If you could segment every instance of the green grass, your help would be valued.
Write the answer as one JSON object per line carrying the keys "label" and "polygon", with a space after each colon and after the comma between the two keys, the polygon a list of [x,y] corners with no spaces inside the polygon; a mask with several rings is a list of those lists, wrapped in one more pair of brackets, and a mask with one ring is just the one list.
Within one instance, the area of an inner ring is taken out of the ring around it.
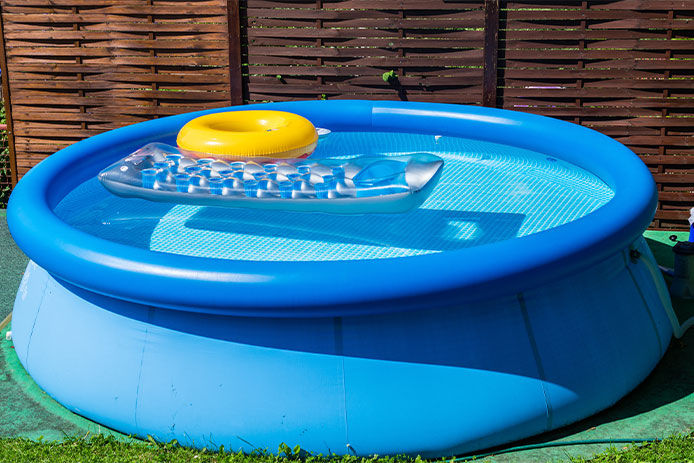
{"label": "green grass", "polygon": [[[125,442],[110,436],[97,435],[84,438],[67,438],[62,442],[37,442],[22,438],[0,438],[0,462],[56,462],[106,462],[138,462],[155,463],[159,462],[176,463],[190,462],[199,463],[205,462],[224,463],[287,463],[291,462],[312,463],[420,463],[424,461],[420,458],[396,457],[374,457],[368,458],[352,456],[332,457],[309,455],[297,448],[292,449],[284,445],[278,450],[279,456],[266,452],[257,452],[249,454],[227,452],[223,450],[214,451],[184,448],[175,443],[161,444],[153,441],[143,442]],[[568,461],[576,463],[605,463],[658,462],[669,463],[694,462],[694,434],[687,436],[674,436],[665,440],[645,445],[617,448],[612,448],[591,458],[573,458]],[[439,460],[444,462],[453,460]]]}
{"label": "green grass", "polygon": [[306,454],[297,447],[293,449],[283,445],[278,451],[279,456],[268,452],[256,452],[249,454],[228,452],[223,449],[214,451],[185,448],[175,443],[161,444],[153,440],[145,442],[124,442],[111,436],[98,435],[85,438],[66,438],[62,443],[50,442],[36,442],[22,438],[0,438],[0,462],[27,463],[49,462],[53,463],[70,462],[105,462],[142,462],[153,463],[157,462],[178,463],[186,462],[203,463],[288,463],[292,462],[311,463],[417,463],[423,462],[421,458],[389,457],[358,458],[354,456],[336,457],[314,456]]}
{"label": "green grass", "polygon": [[624,447],[618,448],[614,447],[589,459],[579,458],[574,458],[569,461],[576,463],[628,463],[637,462],[690,463],[694,462],[694,433],[687,436],[684,435],[671,437],[662,441],[638,446]]}

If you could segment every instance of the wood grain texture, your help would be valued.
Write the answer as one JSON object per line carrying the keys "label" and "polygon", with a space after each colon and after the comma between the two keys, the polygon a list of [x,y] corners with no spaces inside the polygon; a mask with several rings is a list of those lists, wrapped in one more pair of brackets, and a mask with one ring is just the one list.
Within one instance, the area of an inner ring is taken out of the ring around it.
{"label": "wood grain texture", "polygon": [[248,102],[296,100],[324,98],[391,99],[407,101],[430,101],[475,104],[481,104],[484,60],[484,10],[482,1],[451,2],[440,0],[421,1],[413,0],[388,1],[334,0],[330,1],[302,0],[290,2],[267,0],[241,0],[245,26],[244,60],[248,65]]}
{"label": "wood grain texture", "polygon": [[[13,173],[19,177],[46,156],[84,138],[118,127],[158,117],[200,109],[219,107],[242,102],[238,92],[241,88],[240,62],[235,62],[238,77],[230,79],[230,58],[228,12],[228,0],[197,0],[177,1],[145,0],[1,0],[5,62],[2,73],[9,78],[5,95],[12,118],[16,164]],[[237,25],[235,35],[238,52],[240,32]]]}
{"label": "wood grain texture", "polygon": [[20,176],[42,158],[80,139],[111,128],[177,113],[240,103],[310,99],[362,99],[421,101],[489,105],[550,116],[593,128],[629,146],[648,165],[661,193],[654,227],[685,227],[689,209],[694,203],[694,5],[691,0],[291,0],[1,0],[5,64],[4,96],[11,99],[13,147],[17,161],[12,175]]}
{"label": "wood grain texture", "polygon": [[504,39],[500,44],[499,68],[504,108],[548,115],[593,128],[625,144],[644,160],[656,180],[660,196],[654,227],[685,227],[689,209],[694,203],[694,4],[684,1],[635,0],[559,1],[551,2],[514,0],[503,4],[501,25]]}
{"label": "wood grain texture", "polygon": [[498,57],[499,25],[499,10],[500,4],[499,0],[484,0],[485,25],[484,48],[484,69],[483,88],[482,105],[490,107],[497,107],[497,101],[498,69],[497,67]]}

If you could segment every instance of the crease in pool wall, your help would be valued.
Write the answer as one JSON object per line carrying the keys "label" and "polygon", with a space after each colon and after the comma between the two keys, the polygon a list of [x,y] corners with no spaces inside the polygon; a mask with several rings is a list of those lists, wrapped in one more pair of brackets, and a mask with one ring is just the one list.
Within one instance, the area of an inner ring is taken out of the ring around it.
{"label": "crease in pool wall", "polygon": [[534,359],[536,363],[538,374],[542,384],[542,390],[546,406],[546,426],[545,431],[551,430],[553,421],[553,412],[546,384],[546,376],[533,330],[529,317],[527,308],[523,294],[519,293],[517,296],[518,303],[522,314],[525,327],[532,350]]}
{"label": "crease in pool wall", "polygon": [[[331,318],[303,321],[304,327],[286,320],[277,322],[273,330],[278,337],[289,337],[280,333],[281,329],[296,332],[288,336],[297,338],[309,336],[312,331],[318,338],[307,342],[322,345],[328,353],[321,354],[246,344],[227,339],[204,337],[160,326],[171,322],[169,310],[156,311],[150,332],[151,340],[145,353],[138,416],[141,434],[151,434],[165,441],[175,438],[181,442],[200,446],[219,445],[249,451],[255,448],[275,450],[280,443],[301,443],[302,448],[317,452],[344,452],[346,443],[346,428],[344,402],[343,357],[334,354],[334,322]],[[201,322],[210,331],[235,331],[235,319],[210,317]],[[176,324],[196,321],[174,314]],[[172,365],[170,358],[176,358],[176,365]]]}
{"label": "crease in pool wall", "polygon": [[[451,454],[477,447],[484,447],[543,431],[545,427],[546,410],[542,387],[518,307],[512,295],[495,301],[367,317],[345,317],[345,368],[351,443],[357,454],[378,453],[403,453],[429,455]],[[402,443],[396,450],[391,443],[397,440]]]}
{"label": "crease in pool wall", "polygon": [[134,414],[133,419],[134,425],[137,430],[137,434],[142,435],[138,421],[138,403],[140,396],[140,391],[142,383],[142,377],[145,354],[148,344],[150,338],[149,327],[153,319],[154,308],[147,308],[147,322],[144,328],[144,333],[140,358],[140,362],[137,374],[137,388],[135,393]]}
{"label": "crease in pool wall", "polygon": [[659,269],[658,264],[650,248],[642,236],[634,242],[631,248],[636,250],[641,254],[638,259],[632,260],[625,250],[625,260],[635,285],[639,288],[654,325],[660,345],[662,358],[669,345],[673,332],[673,327],[667,318],[663,316],[663,312],[668,313],[672,308],[669,290]]}
{"label": "crease in pool wall", "polygon": [[[146,326],[140,323],[134,323],[122,315],[99,309],[82,301],[38,266],[31,274],[31,278],[46,279],[46,291],[51,293],[50,301],[46,301],[39,312],[28,300],[16,303],[13,313],[13,340],[16,346],[22,346],[22,339],[14,336],[15,326],[25,324],[33,316],[32,312],[37,313],[33,335],[27,351],[28,362],[20,357],[22,364],[38,385],[49,392],[52,397],[72,411],[127,434],[137,434],[134,426],[135,396],[140,360]],[[113,300],[122,309],[127,309],[128,303]],[[29,291],[34,289],[30,282]]]}
{"label": "crease in pool wall", "polygon": [[657,343],[660,349],[660,356],[661,358],[668,346],[663,346],[663,344],[657,322],[651,310],[649,301],[658,301],[658,297],[649,299],[642,288],[640,287],[638,279],[635,276],[634,271],[630,268],[637,265],[639,261],[639,258],[631,256],[631,253],[638,247],[633,245],[622,253],[625,267],[642,302],[642,305],[645,309],[645,313],[647,314],[657,340]]}
{"label": "crease in pool wall", "polygon": [[351,448],[349,428],[349,419],[347,405],[347,396],[346,392],[347,390],[345,368],[344,351],[343,328],[342,317],[334,317],[334,337],[335,347],[334,354],[341,357],[341,375],[342,397],[344,423],[345,437],[345,444],[349,450]]}
{"label": "crease in pool wall", "polygon": [[[627,249],[605,260],[602,265],[591,268],[578,275],[570,282],[562,281],[554,283],[551,289],[543,288],[527,291],[525,296],[529,317],[534,331],[543,368],[546,373],[546,385],[553,412],[552,428],[557,428],[592,414],[613,404],[637,386],[655,366],[662,356],[672,335],[666,313],[655,289],[656,282],[642,269],[643,263],[624,258],[630,251]],[[548,294],[562,301],[571,301],[563,304],[554,304],[546,298]],[[640,259],[654,259],[649,252],[643,252]],[[637,241],[639,249],[644,249],[645,243],[642,238]]]}
{"label": "crease in pool wall", "polygon": [[[126,432],[145,437],[149,435],[164,441],[175,439],[182,443],[201,447],[219,445],[251,451],[271,428],[283,425],[284,437],[268,448],[273,452],[281,442],[306,442],[303,447],[322,452],[344,450],[346,433],[337,426],[332,437],[316,440],[310,436],[343,421],[344,390],[340,357],[333,355],[337,344],[333,319],[308,320],[276,320],[274,328],[254,336],[266,339],[274,332],[291,349],[280,349],[234,341],[235,335],[247,335],[259,321],[187,313],[154,308],[115,300],[62,283],[68,293],[74,293],[73,307],[66,315],[79,318],[82,310],[111,317],[129,325],[114,324],[113,329],[122,333],[122,342],[135,344],[121,353],[133,356],[132,367],[123,371],[110,363],[112,349],[108,343],[95,343],[88,348],[101,352],[102,361],[81,366],[92,374],[111,377],[112,384],[122,383],[121,402],[137,404],[137,429],[131,425]],[[62,389],[55,397],[73,410],[97,421],[122,430],[123,424],[108,418],[111,411],[99,407],[100,402],[110,403],[117,394],[96,384],[87,391],[72,390],[61,383],[30,371],[46,390]],[[87,346],[81,345],[65,349],[60,355],[69,357]],[[309,355],[295,351],[301,346],[329,355]],[[55,336],[61,329],[57,320],[49,325],[55,332],[43,332],[44,336]],[[304,393],[306,397],[304,404],[292,403],[291,396]],[[332,416],[321,417],[312,412],[318,404]],[[53,351],[46,351],[44,362],[58,361]],[[268,357],[274,357],[271,369],[261,368]],[[273,387],[284,387],[285,394],[273,394]],[[321,394],[310,394],[316,387],[325,391]],[[287,408],[297,407],[299,412],[286,413]],[[327,362],[333,365],[333,372],[323,367]],[[132,378],[123,384],[121,374]],[[92,382],[89,374],[83,378],[86,383]],[[16,307],[16,313],[21,317],[22,307]],[[304,324],[302,331],[293,329]],[[93,337],[101,337],[91,329]],[[326,389],[326,382],[333,384]]]}
{"label": "crease in pool wall", "polygon": [[[15,299],[15,306],[20,304],[28,310],[18,319],[12,319],[12,335],[15,345],[15,350],[21,362],[28,368],[29,362],[29,349],[35,326],[46,292],[46,287],[48,280],[48,275],[31,260],[27,266],[21,281],[19,289]],[[28,289],[31,285],[31,291]]]}

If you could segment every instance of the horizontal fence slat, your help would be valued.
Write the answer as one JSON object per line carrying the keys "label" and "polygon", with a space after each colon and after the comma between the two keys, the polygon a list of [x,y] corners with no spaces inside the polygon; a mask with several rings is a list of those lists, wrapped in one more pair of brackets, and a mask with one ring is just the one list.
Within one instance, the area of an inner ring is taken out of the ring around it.
{"label": "horizontal fence slat", "polygon": [[[600,50],[611,50],[631,53],[636,50],[681,50],[692,51],[692,45],[690,41],[682,40],[669,40],[665,39],[661,40],[652,39],[646,40],[630,39],[632,40],[588,40],[584,45],[588,51],[594,52]],[[579,50],[577,40],[573,43],[554,43],[547,41],[519,41],[507,42],[505,49],[506,51],[517,50],[534,50],[538,52],[555,48],[563,48],[569,50]],[[660,57],[663,55],[656,55]]]}
{"label": "horizontal fence slat", "polygon": [[[592,9],[611,10],[636,10],[645,11],[679,9],[685,10],[687,9],[691,10],[692,6],[689,0],[623,0],[619,1],[614,1],[598,3],[593,4]],[[538,10],[542,10],[550,8],[558,8],[562,9],[571,8],[577,8],[581,4],[574,1],[555,2],[538,0],[536,1],[510,1],[506,2],[505,7],[511,10],[522,8],[530,8]]]}
{"label": "horizontal fence slat", "polygon": [[226,106],[230,101],[228,58],[227,2],[223,0],[148,3],[139,0],[1,0],[8,74],[10,82],[18,174],[22,174],[46,156],[79,140],[111,129],[153,118],[194,110]]}
{"label": "horizontal fence slat", "polygon": [[[447,10],[481,8],[481,1],[460,1],[450,2],[438,0],[339,0],[332,1],[330,0],[323,0],[322,5],[322,9],[365,10],[411,10],[424,11]],[[294,7],[314,8],[316,4],[315,0],[308,0],[304,2],[294,2],[289,3],[281,1],[267,0],[247,0],[241,2],[241,5],[250,8],[279,8],[284,9],[290,4]]]}
{"label": "horizontal fence slat", "polygon": [[[481,104],[484,69],[484,0],[299,0],[241,0],[241,37],[228,38],[227,0],[174,1],[110,0],[1,0],[19,175],[53,152],[83,138],[116,127],[181,112],[224,106],[230,101],[229,40],[239,40],[242,62],[244,102],[355,98]],[[497,107],[552,116],[592,128],[628,145],[646,163],[656,179],[661,196],[653,227],[686,226],[687,210],[694,201],[694,45],[694,4],[690,1],[662,0],[602,0],[593,2],[514,0],[501,2],[497,64]],[[382,75],[391,71],[398,78],[385,82]]]}

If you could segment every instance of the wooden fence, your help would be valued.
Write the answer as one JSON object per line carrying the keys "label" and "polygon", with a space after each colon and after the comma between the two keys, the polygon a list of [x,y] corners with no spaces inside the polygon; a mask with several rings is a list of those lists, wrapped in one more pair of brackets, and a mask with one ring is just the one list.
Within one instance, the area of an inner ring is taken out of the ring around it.
{"label": "wooden fence", "polygon": [[74,142],[110,129],[160,116],[230,104],[228,39],[229,35],[227,0],[195,0],[161,3],[149,0],[2,0],[3,70],[5,101],[11,103],[11,147],[16,169],[15,179],[46,156]]}
{"label": "wooden fence", "polygon": [[648,0],[545,1],[479,0],[83,0],[1,0],[3,89],[11,111],[10,139],[14,181],[45,156],[77,140],[108,129],[164,115],[231,104],[302,99],[360,98],[481,104],[549,115],[591,127],[622,141],[644,159],[658,183],[660,201],[654,226],[660,228],[683,227],[694,199],[694,1]]}

